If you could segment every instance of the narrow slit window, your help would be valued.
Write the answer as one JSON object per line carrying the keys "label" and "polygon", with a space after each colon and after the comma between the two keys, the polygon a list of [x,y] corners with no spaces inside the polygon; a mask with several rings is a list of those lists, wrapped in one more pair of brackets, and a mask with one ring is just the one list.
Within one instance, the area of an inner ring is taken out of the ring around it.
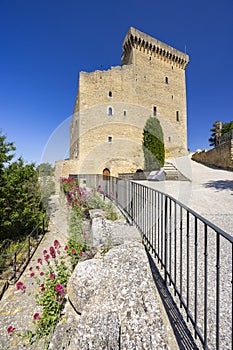
{"label": "narrow slit window", "polygon": [[180,120],[179,111],[176,111],[176,121],[179,122]]}
{"label": "narrow slit window", "polygon": [[167,85],[169,81],[168,77],[165,77],[165,82]]}
{"label": "narrow slit window", "polygon": [[157,107],[155,105],[153,108],[153,116],[157,116]]}
{"label": "narrow slit window", "polygon": [[113,111],[112,107],[108,107],[108,115],[113,115]]}
{"label": "narrow slit window", "polygon": [[111,99],[112,95],[112,91],[109,91],[109,96]]}
{"label": "narrow slit window", "polygon": [[125,115],[126,117],[127,112],[125,109],[123,112],[124,117]]}
{"label": "narrow slit window", "polygon": [[112,143],[112,136],[108,136],[108,143]]}

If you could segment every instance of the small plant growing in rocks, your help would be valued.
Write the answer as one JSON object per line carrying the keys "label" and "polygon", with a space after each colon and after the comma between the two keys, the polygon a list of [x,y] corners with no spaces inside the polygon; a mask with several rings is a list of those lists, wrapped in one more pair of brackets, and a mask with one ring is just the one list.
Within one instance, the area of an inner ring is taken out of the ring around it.
{"label": "small plant growing in rocks", "polygon": [[[30,345],[44,338],[44,349],[47,349],[49,345],[49,339],[53,332],[56,325],[60,319],[66,300],[66,289],[69,277],[73,269],[71,268],[67,258],[71,254],[71,265],[77,264],[78,259],[82,257],[83,250],[85,247],[73,245],[73,242],[69,242],[69,246],[67,246],[63,249],[58,240],[54,240],[54,245],[43,251],[43,257],[39,258],[35,267],[29,267],[29,271],[30,277],[34,279],[39,287],[39,291],[35,296],[38,307],[38,311],[33,314],[33,322],[35,326],[34,330],[28,330],[23,334],[17,334],[21,337]],[[22,291],[23,295],[26,291],[26,287],[23,282],[20,281],[16,283],[16,289]],[[17,331],[12,324],[7,329],[7,331],[10,336]]]}

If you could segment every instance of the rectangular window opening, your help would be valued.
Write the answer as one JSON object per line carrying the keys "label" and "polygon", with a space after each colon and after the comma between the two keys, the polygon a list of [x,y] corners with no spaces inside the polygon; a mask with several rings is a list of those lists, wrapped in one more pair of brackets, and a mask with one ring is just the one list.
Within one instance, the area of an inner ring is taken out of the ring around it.
{"label": "rectangular window opening", "polygon": [[157,107],[155,105],[153,108],[153,116],[157,116]]}

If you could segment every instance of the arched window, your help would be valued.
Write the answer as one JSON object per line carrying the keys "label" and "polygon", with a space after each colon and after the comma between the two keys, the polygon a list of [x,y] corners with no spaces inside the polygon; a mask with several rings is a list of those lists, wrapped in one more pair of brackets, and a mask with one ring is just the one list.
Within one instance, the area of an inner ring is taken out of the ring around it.
{"label": "arched window", "polygon": [[112,107],[108,107],[108,113],[107,111],[108,115],[113,115],[113,108]]}
{"label": "arched window", "polygon": [[112,91],[109,91],[109,97],[112,97]]}
{"label": "arched window", "polygon": [[106,167],[103,171],[103,180],[109,180],[110,178],[110,170],[107,168]]}

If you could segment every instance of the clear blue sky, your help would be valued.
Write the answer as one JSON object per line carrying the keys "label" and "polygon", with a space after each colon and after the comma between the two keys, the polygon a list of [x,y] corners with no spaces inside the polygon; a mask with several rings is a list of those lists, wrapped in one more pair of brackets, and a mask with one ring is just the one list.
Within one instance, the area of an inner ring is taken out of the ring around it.
{"label": "clear blue sky", "polygon": [[77,89],[78,75],[80,71],[92,71],[98,69],[104,69],[120,64],[123,40],[130,26],[134,27],[182,51],[186,51],[190,57],[190,62],[186,70],[187,86],[188,130],[188,146],[191,150],[209,148],[208,140],[212,123],[216,120],[228,121],[233,120],[233,0],[160,1],[150,0],[85,1],[81,0],[0,0],[0,127],[10,142],[14,140],[18,155],[22,155],[25,160],[40,162],[44,148],[56,128],[65,121],[64,125],[67,147],[69,143],[67,118],[72,115]]}

